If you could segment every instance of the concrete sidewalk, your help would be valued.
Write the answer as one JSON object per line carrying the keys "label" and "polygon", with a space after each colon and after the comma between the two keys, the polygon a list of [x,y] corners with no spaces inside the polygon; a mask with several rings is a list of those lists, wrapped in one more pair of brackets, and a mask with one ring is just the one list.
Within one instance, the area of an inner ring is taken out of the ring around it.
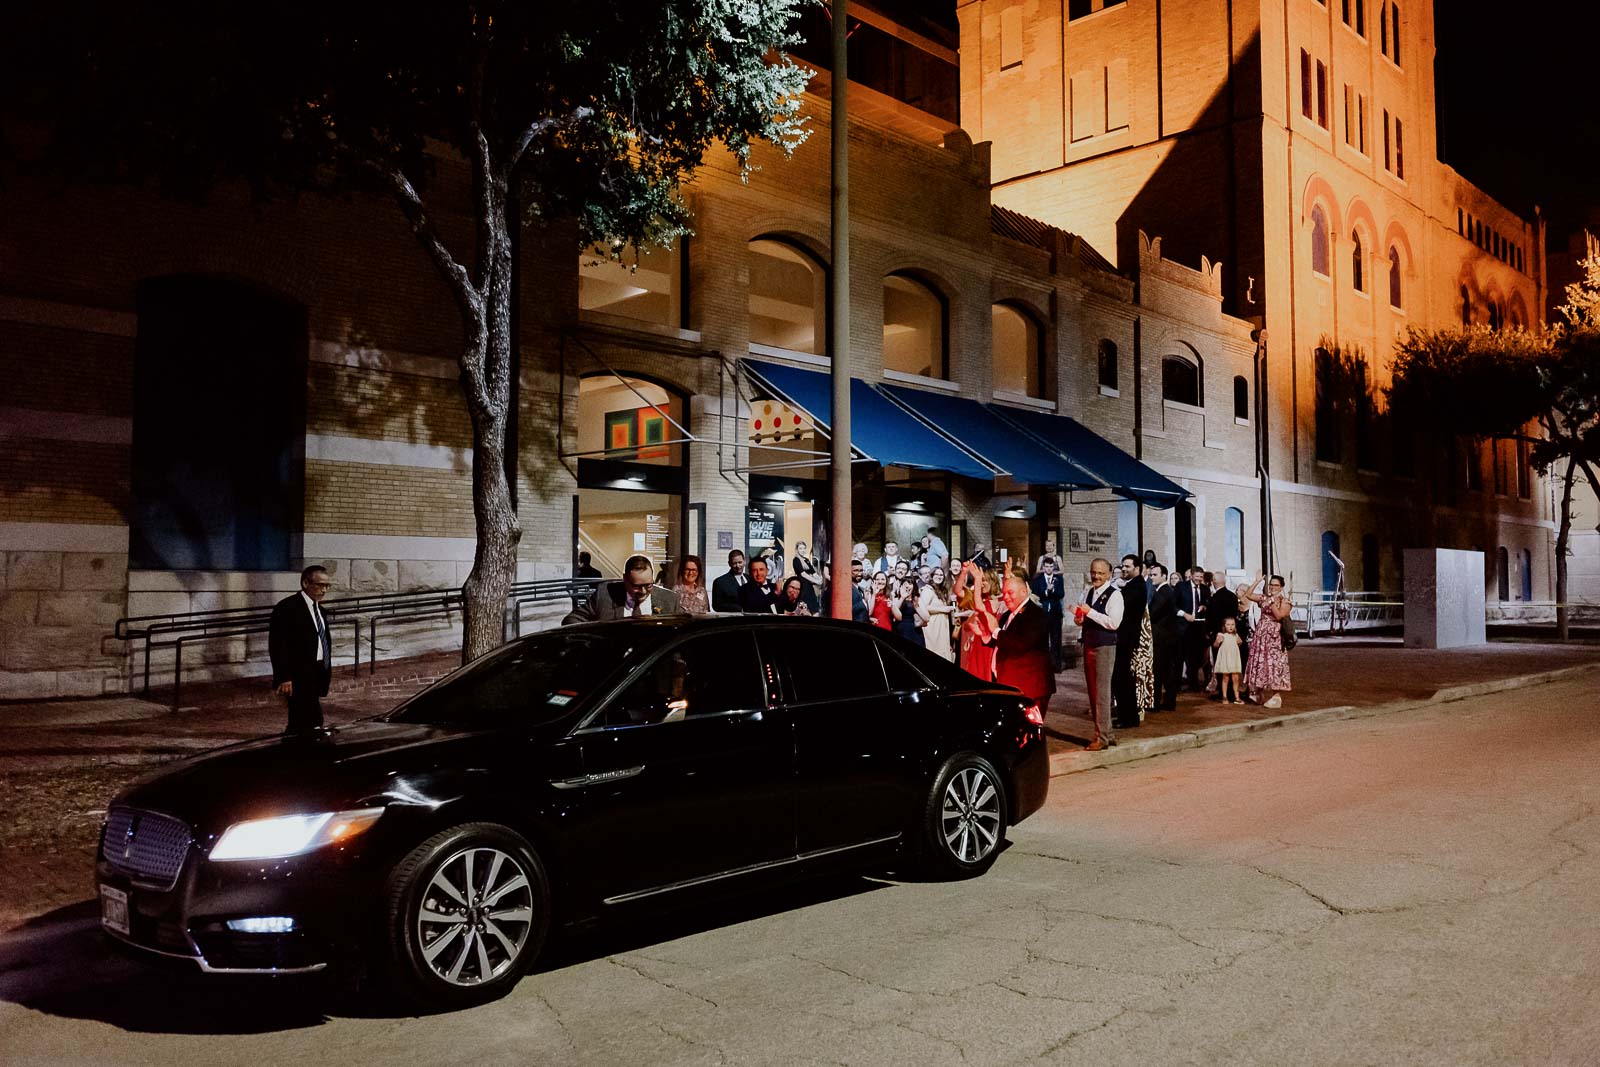
{"label": "concrete sidewalk", "polygon": [[1302,641],[1290,655],[1293,687],[1279,709],[1217,703],[1200,694],[1182,693],[1176,710],[1150,713],[1140,727],[1118,731],[1118,746],[1094,754],[1082,748],[1092,734],[1081,670],[1062,672],[1048,718],[1053,776],[1245,737],[1262,730],[1394,711],[1553,680],[1600,667],[1600,645],[1535,643],[1520,640],[1496,641],[1470,648],[1445,650],[1406,649],[1398,637],[1353,636]]}
{"label": "concrete sidewalk", "polygon": [[[1081,742],[1090,738],[1081,669],[1062,672],[1047,721],[1054,767],[1059,774],[1206,742],[1194,738],[1218,739],[1326,709],[1372,709],[1432,700],[1440,691],[1545,675],[1553,671],[1600,665],[1600,645],[1496,641],[1467,650],[1406,650],[1398,638],[1348,637],[1303,641],[1291,654],[1294,687],[1280,709],[1221,704],[1196,694],[1183,693],[1176,711],[1152,713],[1141,727],[1120,731],[1118,748],[1097,754],[1083,752]],[[285,712],[264,677],[185,686],[183,708],[172,713],[162,689],[147,695],[0,704],[0,771],[74,765],[83,756],[116,762],[142,762],[154,755],[176,755],[282,730]],[[323,705],[328,723],[335,725],[385,711],[457,666],[456,654],[440,653],[381,663],[374,674],[341,668]]]}

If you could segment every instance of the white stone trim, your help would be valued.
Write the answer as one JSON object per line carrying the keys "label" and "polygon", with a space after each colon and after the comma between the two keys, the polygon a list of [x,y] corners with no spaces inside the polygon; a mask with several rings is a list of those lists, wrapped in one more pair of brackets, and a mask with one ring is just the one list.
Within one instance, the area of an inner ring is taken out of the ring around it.
{"label": "white stone trim", "polygon": [[136,336],[137,316],[133,313],[10,295],[0,295],[0,320],[77,331],[132,338]]}
{"label": "white stone trim", "polygon": [[379,559],[425,561],[471,561],[474,557],[476,538],[465,538],[308,532],[303,535],[303,557],[309,560],[326,559]]}
{"label": "white stone trim", "polygon": [[128,552],[129,530],[127,526],[56,523],[26,523],[8,522],[0,524],[0,549],[16,551],[48,551],[114,553]]}
{"label": "white stone trim", "polygon": [[1054,401],[1034,397],[1008,390],[993,390],[992,395],[994,400],[1015,406],[1032,408],[1050,412],[1057,412],[1058,404]]}
{"label": "white stone trim", "polygon": [[926,376],[897,371],[890,369],[884,369],[881,376],[886,380],[950,393],[959,393],[960,387],[958,383]]}
{"label": "white stone trim", "polygon": [[457,361],[443,357],[428,356],[383,349],[350,346],[342,342],[325,340],[312,337],[309,344],[310,362],[426,377],[455,380],[459,378],[460,370]]}
{"label": "white stone trim", "polygon": [[759,344],[751,342],[748,347],[751,355],[773,358],[810,366],[831,369],[832,361],[828,356],[806,353],[779,347]]}
{"label": "white stone trim", "polygon": [[128,417],[85,414],[6,406],[0,406],[0,439],[11,437],[113,444],[132,444],[132,419]]}
{"label": "white stone trim", "polygon": [[464,473],[471,472],[473,449],[376,439],[307,433],[305,458],[313,460],[448,470]]}
{"label": "white stone trim", "polygon": [[190,570],[129,570],[128,575],[129,593],[158,592],[272,592],[289,593],[300,588],[300,571],[212,571]]}

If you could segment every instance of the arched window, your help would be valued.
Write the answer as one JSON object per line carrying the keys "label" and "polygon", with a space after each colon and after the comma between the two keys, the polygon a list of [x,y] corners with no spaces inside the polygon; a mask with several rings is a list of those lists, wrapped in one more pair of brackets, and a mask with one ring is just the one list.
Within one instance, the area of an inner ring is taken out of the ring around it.
{"label": "arched window", "polygon": [[884,281],[883,343],[885,369],[924,377],[941,378],[946,377],[946,303],[937,292],[914,278],[899,274],[886,277]]}
{"label": "arched window", "polygon": [[1225,510],[1225,566],[1230,571],[1240,571],[1244,569],[1243,551],[1244,517],[1242,509],[1230,507]]}
{"label": "arched window", "polygon": [[1043,332],[1032,316],[1010,305],[996,304],[992,306],[992,343],[994,388],[1038,398],[1044,396],[1046,386],[1043,341]]}
{"label": "arched window", "polygon": [[1341,566],[1340,537],[1335,531],[1325,531],[1321,537],[1321,551],[1322,589],[1331,592],[1337,588]]}
{"label": "arched window", "polygon": [[1364,248],[1359,232],[1352,232],[1352,239],[1351,270],[1353,288],[1359,292],[1366,292],[1364,269]]}
{"label": "arched window", "polygon": [[750,343],[821,355],[827,352],[827,278],[825,269],[808,254],[789,242],[768,238],[759,238],[749,243],[748,321]]}
{"label": "arched window", "polygon": [[1471,326],[1471,300],[1469,290],[1467,286],[1463,284],[1460,288],[1461,304],[1461,318],[1463,326]]}
{"label": "arched window", "polygon": [[1392,2],[1389,6],[1390,20],[1391,58],[1397,66],[1401,65],[1400,11],[1398,4]]}
{"label": "arched window", "polygon": [[1361,589],[1368,591],[1377,591],[1381,585],[1379,546],[1378,536],[1369,533],[1362,536],[1361,545]]}
{"label": "arched window", "polygon": [[1234,376],[1233,384],[1234,417],[1239,420],[1248,420],[1250,416],[1249,401],[1249,388],[1247,380],[1242,376]]}
{"label": "arched window", "polygon": [[1491,330],[1499,330],[1502,325],[1502,315],[1499,302],[1491,299],[1488,303],[1488,324]]}
{"label": "arched window", "polygon": [[1498,600],[1505,602],[1510,600],[1510,558],[1508,549],[1504,546],[1500,546],[1496,553],[1496,564],[1497,596]]}
{"label": "arched window", "polygon": [[1519,551],[1519,572],[1521,600],[1528,602],[1532,600],[1532,569],[1531,550],[1524,548]]}
{"label": "arched window", "polygon": [[1186,500],[1176,505],[1174,509],[1174,571],[1186,571],[1196,563],[1196,509],[1194,503]]}
{"label": "arched window", "polygon": [[1312,209],[1311,264],[1314,273],[1326,277],[1330,275],[1329,256],[1329,234],[1326,214],[1320,205]]}
{"label": "arched window", "polygon": [[1099,342],[1098,351],[1098,383],[1101,387],[1113,390],[1118,389],[1118,352],[1116,344],[1108,339],[1103,339]]}
{"label": "arched window", "polygon": [[1166,400],[1197,407],[1201,406],[1200,373],[1197,363],[1179,356],[1167,356],[1162,361],[1162,397]]}
{"label": "arched window", "polygon": [[1397,248],[1391,247],[1389,254],[1389,303],[1392,308],[1399,309],[1403,308],[1402,299],[1400,255]]}

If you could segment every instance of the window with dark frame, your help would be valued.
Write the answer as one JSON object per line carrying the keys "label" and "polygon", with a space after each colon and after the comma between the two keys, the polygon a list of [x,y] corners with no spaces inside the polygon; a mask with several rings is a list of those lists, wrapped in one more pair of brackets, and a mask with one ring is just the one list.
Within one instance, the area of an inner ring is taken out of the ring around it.
{"label": "window with dark frame", "polygon": [[1316,64],[1316,122],[1325,129],[1329,127],[1326,65],[1319,59]]}
{"label": "window with dark frame", "polygon": [[1302,114],[1308,119],[1313,117],[1313,100],[1311,56],[1306,50],[1301,49],[1301,58]]}
{"label": "window with dark frame", "polygon": [[1365,252],[1359,231],[1352,231],[1352,246],[1351,263],[1352,285],[1356,292],[1365,292],[1364,264]]}
{"label": "window with dark frame", "polygon": [[1315,455],[1317,460],[1330,463],[1339,463],[1341,459],[1341,437],[1337,396],[1336,364],[1333,356],[1327,349],[1317,348],[1314,355],[1315,395]]}
{"label": "window with dark frame", "polygon": [[1115,343],[1108,339],[1103,339],[1099,342],[1097,355],[1098,363],[1098,383],[1101,387],[1113,390],[1118,390],[1118,351]]}
{"label": "window with dark frame", "polygon": [[1390,265],[1389,272],[1389,302],[1391,307],[1398,310],[1403,308],[1402,297],[1401,263],[1397,248],[1391,248],[1389,254]]}
{"label": "window with dark frame", "polygon": [[1531,455],[1529,442],[1523,439],[1518,439],[1516,446],[1517,482],[1517,495],[1519,499],[1530,499],[1532,484]]}
{"label": "window with dark frame", "polygon": [[1329,233],[1326,213],[1321,206],[1313,206],[1311,220],[1312,224],[1311,243],[1311,268],[1314,273],[1323,277],[1330,277]]}
{"label": "window with dark frame", "polygon": [[1250,416],[1249,397],[1249,386],[1246,378],[1242,376],[1235,376],[1233,380],[1234,410],[1234,417],[1239,420],[1248,420]]}
{"label": "window with dark frame", "polygon": [[1199,366],[1191,360],[1178,356],[1166,356],[1162,363],[1162,392],[1163,400],[1195,407],[1202,406]]}

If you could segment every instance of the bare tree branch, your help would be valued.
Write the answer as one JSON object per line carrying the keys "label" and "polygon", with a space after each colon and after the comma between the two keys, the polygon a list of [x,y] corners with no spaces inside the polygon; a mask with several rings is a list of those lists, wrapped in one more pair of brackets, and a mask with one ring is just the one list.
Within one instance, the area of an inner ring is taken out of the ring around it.
{"label": "bare tree branch", "polygon": [[432,261],[450,286],[469,324],[481,317],[481,295],[474,285],[465,268],[459,264],[444,244],[431,222],[421,199],[409,179],[396,167],[390,164],[368,161],[367,165],[381,177],[394,194],[404,215]]}
{"label": "bare tree branch", "polygon": [[589,118],[595,113],[593,108],[580,105],[564,115],[554,115],[542,118],[529,124],[513,141],[507,154],[505,165],[507,178],[513,173],[536,138],[551,131],[566,125],[576,125]]}

